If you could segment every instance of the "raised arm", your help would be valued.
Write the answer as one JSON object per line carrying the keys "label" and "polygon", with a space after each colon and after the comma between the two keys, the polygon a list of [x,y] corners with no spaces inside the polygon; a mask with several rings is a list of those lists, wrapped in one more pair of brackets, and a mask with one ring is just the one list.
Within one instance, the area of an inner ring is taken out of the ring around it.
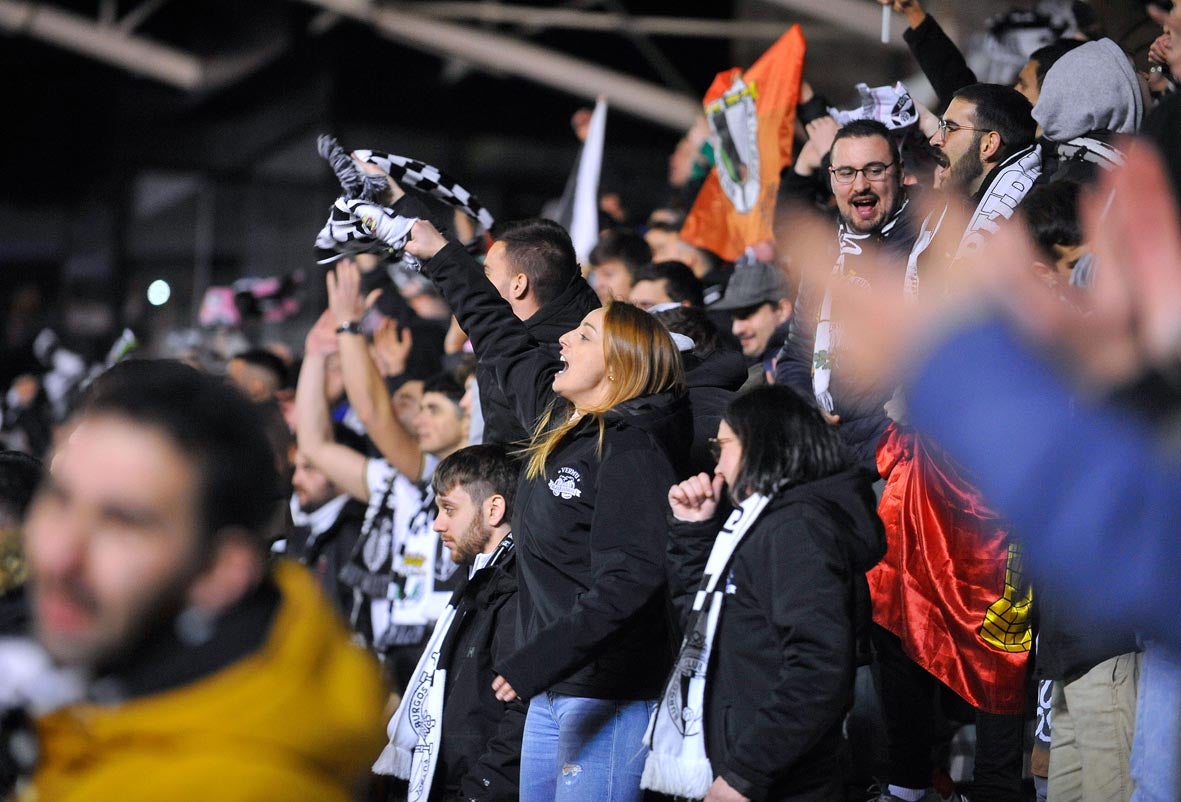
{"label": "raised arm", "polygon": [[340,331],[347,324],[358,324],[376,297],[362,298],[360,290],[360,271],[352,260],[342,259],[334,271],[326,275],[329,308],[337,326],[337,341],[345,390],[351,406],[365,426],[368,435],[382,455],[393,467],[412,481],[418,481],[422,473],[423,453],[416,438],[405,428],[394,413],[391,396],[382,376],[371,356],[366,338],[358,331]]}
{"label": "raised arm", "polygon": [[335,349],[333,330],[335,326],[331,313],[326,310],[307,337],[304,360],[300,371],[295,400],[295,416],[297,441],[300,451],[335,484],[353,497],[368,502],[369,492],[365,477],[366,456],[334,441],[325,390],[326,360]]}
{"label": "raised arm", "polygon": [[538,416],[553,398],[552,379],[561,365],[558,359],[539,346],[505,300],[497,292],[482,270],[459,243],[447,241],[429,221],[419,220],[413,227],[406,251],[423,261],[422,272],[434,282],[451,308],[460,327],[468,334],[478,359],[495,370],[498,382],[505,395],[514,405],[518,419],[527,431],[531,431]]}
{"label": "raised arm", "polygon": [[927,14],[918,0],[878,0],[884,5],[892,2],[894,10],[904,14],[909,26],[903,36],[917,62],[938,96],[940,103],[945,106],[958,89],[977,82],[977,77],[968,65],[961,51],[942,29],[933,17]]}

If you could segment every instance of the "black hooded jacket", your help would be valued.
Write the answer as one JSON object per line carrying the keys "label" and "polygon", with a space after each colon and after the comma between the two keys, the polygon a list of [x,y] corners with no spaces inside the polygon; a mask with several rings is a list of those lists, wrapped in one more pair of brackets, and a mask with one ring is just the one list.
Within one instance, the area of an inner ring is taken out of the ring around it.
{"label": "black hooded jacket", "polygon": [[[549,690],[568,695],[608,699],[655,699],[672,659],[665,599],[666,514],[668,488],[686,468],[693,424],[683,398],[661,395],[632,399],[605,414],[601,440],[599,423],[586,416],[555,448],[541,477],[522,477],[513,516],[519,583],[516,651],[495,666],[522,699]],[[552,390],[552,378],[562,363],[537,343],[462,248],[451,242],[423,265],[423,272],[435,282],[471,339],[478,358],[495,370],[498,382],[523,426],[529,428],[548,407],[563,415],[568,407]]]}
{"label": "black hooded jacket", "polygon": [[[707,678],[705,708],[706,748],[714,772],[752,800],[841,800],[842,722],[852,702],[854,670],[855,582],[885,554],[885,539],[872,488],[874,473],[856,468],[816,481],[788,488],[775,496],[739,545],[731,561]],[[721,515],[706,523],[674,523],[670,544],[670,585],[683,616],[688,612],[722,519]]]}
{"label": "black hooded jacket", "polygon": [[739,351],[717,350],[702,359],[690,353],[682,354],[693,424],[693,440],[690,452],[689,474],[694,475],[701,472],[713,473],[715,462],[707,441],[717,435],[718,426],[729,403],[749,377],[745,357]]}

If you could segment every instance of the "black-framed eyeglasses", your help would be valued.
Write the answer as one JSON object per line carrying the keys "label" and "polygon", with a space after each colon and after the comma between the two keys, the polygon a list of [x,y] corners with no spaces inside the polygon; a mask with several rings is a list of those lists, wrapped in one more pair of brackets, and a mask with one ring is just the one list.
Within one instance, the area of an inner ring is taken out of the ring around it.
{"label": "black-framed eyeglasses", "polygon": [[842,184],[848,184],[854,181],[858,173],[863,173],[868,181],[879,181],[883,179],[890,168],[897,164],[897,160],[889,163],[872,162],[860,168],[855,168],[850,166],[830,167],[829,171],[836,182]]}
{"label": "black-framed eyeglasses", "polygon": [[938,132],[945,141],[951,133],[961,130],[980,132],[995,132],[995,129],[987,129],[963,125],[943,118],[939,118],[938,123]]}
{"label": "black-framed eyeglasses", "polygon": [[729,438],[721,440],[715,437],[706,438],[710,453],[715,461],[720,460],[722,449],[725,443],[732,442]]}

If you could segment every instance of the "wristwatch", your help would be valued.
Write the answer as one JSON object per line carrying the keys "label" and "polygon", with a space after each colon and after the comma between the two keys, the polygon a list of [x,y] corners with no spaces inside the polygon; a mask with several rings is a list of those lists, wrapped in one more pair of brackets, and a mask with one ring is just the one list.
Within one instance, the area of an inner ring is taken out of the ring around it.
{"label": "wristwatch", "polygon": [[363,334],[363,330],[359,321],[349,321],[342,324],[335,329],[336,333],[341,334],[345,333],[358,335]]}

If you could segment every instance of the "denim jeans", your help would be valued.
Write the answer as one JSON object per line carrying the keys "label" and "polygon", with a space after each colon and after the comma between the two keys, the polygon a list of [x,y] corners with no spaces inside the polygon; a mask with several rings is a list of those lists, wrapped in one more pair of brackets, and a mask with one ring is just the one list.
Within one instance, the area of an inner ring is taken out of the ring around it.
{"label": "denim jeans", "polygon": [[1135,785],[1131,802],[1173,802],[1181,798],[1181,655],[1155,642],[1145,644],[1140,680],[1139,694],[1131,759],[1131,772]]}
{"label": "denim jeans", "polygon": [[655,701],[606,700],[568,696],[547,692],[531,699],[525,726],[522,747],[520,777],[520,802],[641,802],[640,780],[647,754],[643,739]]}

